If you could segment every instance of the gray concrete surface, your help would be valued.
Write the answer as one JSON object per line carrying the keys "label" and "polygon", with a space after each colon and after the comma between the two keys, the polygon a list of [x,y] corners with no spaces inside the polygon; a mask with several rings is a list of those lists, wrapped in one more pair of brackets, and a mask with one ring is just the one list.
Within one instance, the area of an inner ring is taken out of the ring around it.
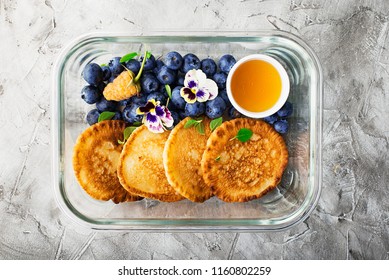
{"label": "gray concrete surface", "polygon": [[[0,0],[0,229],[0,259],[389,259],[389,159],[388,155],[389,123],[389,1],[316,0],[276,1],[271,0],[211,1],[204,0],[194,1],[142,1]],[[210,30],[226,29],[240,30],[277,29],[289,31],[300,36],[313,47],[322,62],[325,78],[323,140],[323,192],[317,207],[309,219],[295,228],[279,233],[196,233],[177,234],[96,232],[78,227],[61,213],[53,199],[50,170],[50,86],[52,65],[61,48],[78,35],[93,31],[133,31],[146,32],[151,29]]]}

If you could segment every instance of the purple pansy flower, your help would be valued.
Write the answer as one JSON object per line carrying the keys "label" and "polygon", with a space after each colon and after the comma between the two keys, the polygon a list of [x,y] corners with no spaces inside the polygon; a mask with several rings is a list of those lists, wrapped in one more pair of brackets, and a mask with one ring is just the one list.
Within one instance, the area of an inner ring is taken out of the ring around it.
{"label": "purple pansy flower", "polygon": [[207,100],[211,100],[215,98],[218,94],[218,88],[216,83],[212,80],[207,78],[205,73],[201,70],[196,70],[194,69],[187,72],[185,76],[184,85],[180,90],[180,94],[184,99],[188,103],[193,103],[197,101],[202,102],[206,102]]}
{"label": "purple pansy flower", "polygon": [[139,114],[144,115],[142,123],[144,123],[151,132],[158,133],[162,133],[168,128],[172,126],[174,121],[169,110],[165,106],[161,106],[159,101],[155,101],[154,99],[149,99],[145,106],[138,107],[136,113]]}

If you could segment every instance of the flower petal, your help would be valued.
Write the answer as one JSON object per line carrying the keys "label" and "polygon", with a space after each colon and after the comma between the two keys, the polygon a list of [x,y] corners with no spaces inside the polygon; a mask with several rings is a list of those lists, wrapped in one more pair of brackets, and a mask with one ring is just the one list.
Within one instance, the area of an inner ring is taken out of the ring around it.
{"label": "flower petal", "polygon": [[148,101],[145,106],[141,106],[137,108],[136,113],[142,115],[140,114],[145,114],[149,112],[156,107],[155,106],[156,103],[154,99],[152,99]]}
{"label": "flower petal", "polygon": [[159,122],[159,117],[153,114],[149,113],[147,114],[146,115],[146,123],[154,123],[154,124],[158,122]]}
{"label": "flower petal", "polygon": [[163,117],[161,117],[162,123],[163,123],[165,127],[171,127],[173,125],[174,121],[174,120],[168,108],[164,107],[163,110],[164,108],[165,116]]}
{"label": "flower petal", "polygon": [[150,123],[146,122],[146,125],[149,130],[150,131],[154,133],[163,133],[165,131],[163,126],[161,122],[161,121],[156,122],[158,123]]}
{"label": "flower petal", "polygon": [[163,117],[165,114],[165,112],[162,106],[156,106],[155,108],[155,112],[158,117]]}
{"label": "flower petal", "polygon": [[210,95],[208,91],[200,90],[199,91],[198,90],[196,94],[197,100],[197,101],[201,102],[205,102],[205,101],[209,100]]}
{"label": "flower petal", "polygon": [[197,87],[198,83],[198,80],[196,74],[196,70],[194,69],[189,71],[188,71],[185,76],[184,85],[186,87],[192,88],[193,87]]}
{"label": "flower petal", "polygon": [[194,70],[196,71],[196,75],[195,73],[198,83],[199,87],[202,87],[205,82],[207,79],[206,75],[203,71],[199,69],[200,70]]}
{"label": "flower petal", "polygon": [[196,94],[192,92],[192,90],[190,88],[186,87],[182,87],[180,91],[180,94],[184,99],[187,103],[194,103],[196,100]]}
{"label": "flower petal", "polygon": [[217,83],[210,79],[206,79],[206,81],[205,82],[201,84],[201,90],[209,93],[209,99],[207,100],[211,100],[215,98],[218,94],[218,88]]}

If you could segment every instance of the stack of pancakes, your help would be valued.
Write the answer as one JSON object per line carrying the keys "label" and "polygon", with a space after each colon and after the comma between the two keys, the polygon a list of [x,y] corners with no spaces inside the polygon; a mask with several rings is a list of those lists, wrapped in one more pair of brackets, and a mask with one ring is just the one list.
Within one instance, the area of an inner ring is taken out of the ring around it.
{"label": "stack of pancakes", "polygon": [[[146,126],[140,126],[131,135],[123,146],[117,142],[123,138],[124,122],[111,120],[100,122],[86,129],[78,138],[74,150],[73,165],[78,182],[89,195],[96,199],[111,200],[115,203],[138,200],[143,197],[168,202],[178,201],[186,198],[194,202],[203,202],[214,195],[225,202],[243,202],[258,198],[275,188],[280,181],[288,160],[288,152],[283,138],[268,124],[260,120],[243,118],[226,121],[212,132],[210,128],[210,120],[204,117],[204,134],[200,134],[194,127],[185,128],[185,124],[191,118],[186,118],[171,130],[156,134],[149,131]],[[254,133],[247,142],[242,142],[235,138],[240,128],[248,128]]]}

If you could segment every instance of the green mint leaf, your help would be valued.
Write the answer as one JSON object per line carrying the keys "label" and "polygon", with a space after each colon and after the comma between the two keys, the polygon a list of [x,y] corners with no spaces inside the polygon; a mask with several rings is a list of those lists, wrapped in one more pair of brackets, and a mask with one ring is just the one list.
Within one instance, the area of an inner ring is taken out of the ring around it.
{"label": "green mint leaf", "polygon": [[243,128],[239,130],[237,134],[233,139],[236,138],[240,141],[243,142],[247,142],[251,138],[253,134],[252,130],[245,128]]}
{"label": "green mint leaf", "polygon": [[115,112],[105,111],[103,112],[99,115],[98,122],[105,121],[103,120],[108,120],[112,119],[115,114]]}
{"label": "green mint leaf", "polygon": [[220,161],[221,156],[219,154],[219,156],[215,158],[215,161]]}
{"label": "green mint leaf", "polygon": [[100,63],[100,67],[109,66],[105,63],[101,64]]}
{"label": "green mint leaf", "polygon": [[137,127],[143,124],[140,122],[135,122],[131,125],[136,126],[137,126]]}
{"label": "green mint leaf", "polygon": [[211,131],[213,131],[222,124],[223,120],[223,118],[221,117],[214,119],[210,122],[210,127]]}
{"label": "green mint leaf", "polygon": [[150,51],[146,51],[146,57],[148,60],[151,56],[152,55]]}
{"label": "green mint leaf", "polygon": [[133,126],[129,126],[128,128],[127,126],[123,132],[124,140],[127,140],[133,132],[137,127]]}
{"label": "green mint leaf", "polygon": [[195,127],[199,134],[204,135],[205,135],[205,127],[203,122],[199,122],[201,123],[198,123]]}
{"label": "green mint leaf", "polygon": [[133,53],[129,53],[125,55],[120,59],[120,63],[123,63],[128,61],[139,55],[137,52],[131,52]]}
{"label": "green mint leaf", "polygon": [[165,87],[167,93],[169,98],[172,99],[172,94],[170,85],[166,84]]}
{"label": "green mint leaf", "polygon": [[189,128],[194,126],[198,124],[198,121],[193,119],[190,119],[185,123],[184,128]]}

